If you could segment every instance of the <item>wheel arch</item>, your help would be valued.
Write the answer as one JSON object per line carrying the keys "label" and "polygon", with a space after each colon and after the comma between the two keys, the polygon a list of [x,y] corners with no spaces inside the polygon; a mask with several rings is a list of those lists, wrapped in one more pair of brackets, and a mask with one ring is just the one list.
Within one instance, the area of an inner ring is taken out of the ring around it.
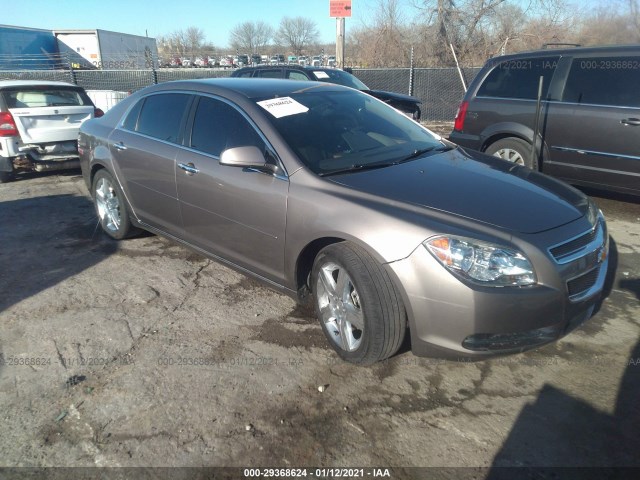
{"label": "wheel arch", "polygon": [[[372,246],[348,235],[328,235],[308,242],[300,251],[296,258],[295,267],[293,274],[293,278],[298,301],[305,304],[308,299],[311,292],[310,286],[308,281],[313,267],[314,262],[319,252],[324,248],[330,245],[343,242],[349,242],[362,248],[368,252],[374,259],[384,265],[386,262]],[[394,277],[391,278],[397,290],[399,290],[398,279]]]}
{"label": "wheel arch", "polygon": [[[482,142],[480,151],[484,153],[491,145],[501,140],[509,138],[516,138],[525,142],[531,147],[533,136],[533,130],[520,124],[506,124],[510,126],[505,128],[505,124],[496,124],[482,134]],[[539,133],[536,147],[538,152],[542,151],[542,155],[538,154],[538,168],[541,172],[543,169],[544,161],[548,159],[550,154],[548,146],[543,136]]]}

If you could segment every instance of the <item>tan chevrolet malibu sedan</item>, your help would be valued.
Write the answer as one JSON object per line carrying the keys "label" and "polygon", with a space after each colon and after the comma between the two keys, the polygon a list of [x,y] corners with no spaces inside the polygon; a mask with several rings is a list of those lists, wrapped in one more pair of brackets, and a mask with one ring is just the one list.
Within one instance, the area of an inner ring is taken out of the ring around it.
{"label": "tan chevrolet malibu sedan", "polygon": [[500,159],[465,150],[447,142],[376,98],[346,87],[324,83],[256,79],[230,78],[162,83],[142,90],[119,103],[101,118],[84,123],[78,136],[82,170],[104,232],[120,241],[142,229],[161,235],[225,264],[303,302],[311,300],[328,341],[343,360],[366,365],[393,356],[408,334],[415,355],[479,359],[528,349],[556,340],[590,317],[601,296],[607,270],[608,237],[605,220],[595,204],[578,191],[560,181]]}

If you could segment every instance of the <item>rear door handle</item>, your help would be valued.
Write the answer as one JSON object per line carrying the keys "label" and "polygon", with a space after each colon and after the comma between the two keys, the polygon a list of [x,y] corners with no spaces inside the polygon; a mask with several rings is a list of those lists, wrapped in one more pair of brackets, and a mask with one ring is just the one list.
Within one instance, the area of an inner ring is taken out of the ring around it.
{"label": "rear door handle", "polygon": [[636,118],[628,118],[620,121],[621,124],[626,125],[636,126],[640,126],[640,119]]}
{"label": "rear door handle", "polygon": [[199,169],[197,169],[193,163],[183,164],[185,163],[180,163],[177,165],[187,173],[187,175],[191,175],[199,173]]}
{"label": "rear door handle", "polygon": [[113,147],[120,151],[128,150],[127,149],[127,147],[122,143],[124,142],[117,142],[119,143],[114,143]]}

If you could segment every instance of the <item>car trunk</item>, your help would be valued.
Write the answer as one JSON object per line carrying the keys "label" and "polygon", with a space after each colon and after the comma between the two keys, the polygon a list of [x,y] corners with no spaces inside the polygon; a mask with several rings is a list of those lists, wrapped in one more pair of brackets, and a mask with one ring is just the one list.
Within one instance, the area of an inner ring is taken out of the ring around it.
{"label": "car trunk", "polygon": [[70,141],[77,138],[79,126],[85,121],[93,117],[94,108],[91,104],[84,106],[58,106],[15,108],[9,110],[15,121],[19,133],[24,144],[37,144]]}

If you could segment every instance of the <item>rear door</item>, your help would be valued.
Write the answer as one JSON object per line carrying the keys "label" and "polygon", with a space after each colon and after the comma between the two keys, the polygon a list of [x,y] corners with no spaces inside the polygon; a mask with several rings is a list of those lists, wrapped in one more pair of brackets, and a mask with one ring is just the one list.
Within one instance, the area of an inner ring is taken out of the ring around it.
{"label": "rear door", "polygon": [[130,111],[121,127],[113,131],[109,139],[110,150],[119,177],[136,215],[145,223],[178,237],[183,229],[177,197],[175,177],[175,161],[183,135],[184,125],[193,96],[186,93],[163,93],[151,95],[143,99]]}
{"label": "rear door", "polygon": [[550,102],[546,119],[545,137],[549,150],[549,158],[545,163],[545,172],[585,185],[601,186],[622,191],[640,192],[640,55],[623,55],[605,57],[585,56],[573,57],[560,102]]}
{"label": "rear door", "polygon": [[10,112],[15,120],[18,131],[24,144],[36,144],[61,142],[73,140],[77,138],[79,128],[83,122],[93,117],[94,113],[94,106],[84,92],[73,87],[57,86],[39,86],[18,87],[4,90],[2,94]]}

